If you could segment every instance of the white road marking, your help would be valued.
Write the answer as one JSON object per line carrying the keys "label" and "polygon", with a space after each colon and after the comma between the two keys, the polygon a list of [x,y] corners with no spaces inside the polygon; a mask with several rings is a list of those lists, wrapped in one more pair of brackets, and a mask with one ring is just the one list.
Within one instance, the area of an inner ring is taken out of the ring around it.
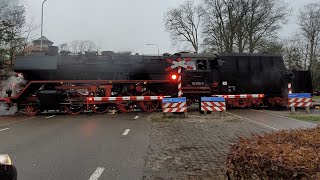
{"label": "white road marking", "polygon": [[140,116],[135,116],[135,119],[138,119],[139,117]]}
{"label": "white road marking", "polygon": [[292,120],[299,122],[303,122],[311,125],[317,126],[317,124],[309,122],[299,120],[284,116],[274,113],[260,110],[251,109],[251,110],[256,111],[263,113],[264,113],[280,117]]}
{"label": "white road marking", "polygon": [[52,118],[56,116],[54,115],[46,117],[46,119]]}
{"label": "white road marking", "polygon": [[9,128],[3,128],[5,129],[0,129],[0,132],[3,131],[11,129]]}
{"label": "white road marking", "polygon": [[36,118],[37,117],[32,117],[22,120],[12,122],[4,124],[1,124],[0,127],[6,126],[17,123],[22,122]]}
{"label": "white road marking", "polygon": [[235,114],[228,112],[226,112],[227,114],[232,115],[241,119],[244,119],[248,121],[256,123],[269,128],[275,130],[279,131],[277,130],[280,130],[276,128],[262,123],[249,119]]}
{"label": "white road marking", "polygon": [[128,135],[129,131],[130,131],[130,129],[126,129],[123,133],[122,135],[124,136]]}
{"label": "white road marking", "polygon": [[98,180],[101,175],[105,169],[106,168],[98,167],[95,171],[91,176],[89,180]]}

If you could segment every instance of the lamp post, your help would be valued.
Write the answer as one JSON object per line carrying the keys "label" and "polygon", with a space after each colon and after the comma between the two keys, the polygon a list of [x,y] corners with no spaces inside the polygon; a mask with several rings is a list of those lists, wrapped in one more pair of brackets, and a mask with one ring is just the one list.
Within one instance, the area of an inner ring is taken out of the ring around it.
{"label": "lamp post", "polygon": [[43,49],[43,37],[42,39],[43,35],[43,21],[44,7],[44,3],[48,0],[44,0],[42,3],[42,7],[41,22],[41,38],[40,36],[41,43],[41,47],[40,48],[42,52]]}
{"label": "lamp post", "polygon": [[157,46],[158,53],[158,57],[159,55],[160,57],[159,46],[158,44],[147,44],[145,45],[153,46]]}

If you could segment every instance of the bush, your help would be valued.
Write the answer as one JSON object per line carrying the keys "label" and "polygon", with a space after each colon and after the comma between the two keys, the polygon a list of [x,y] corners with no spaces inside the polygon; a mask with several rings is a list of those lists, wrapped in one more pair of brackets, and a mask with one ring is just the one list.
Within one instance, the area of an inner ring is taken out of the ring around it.
{"label": "bush", "polygon": [[320,179],[320,127],[316,127],[318,128],[303,130],[281,131],[262,136],[256,135],[250,138],[240,138],[238,143],[233,145],[232,146],[227,158],[227,174],[228,179]]}

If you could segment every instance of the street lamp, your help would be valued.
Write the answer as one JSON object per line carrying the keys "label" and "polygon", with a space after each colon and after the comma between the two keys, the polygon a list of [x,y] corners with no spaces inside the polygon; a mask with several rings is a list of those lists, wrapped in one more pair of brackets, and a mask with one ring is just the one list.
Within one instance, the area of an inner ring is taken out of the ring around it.
{"label": "street lamp", "polygon": [[44,0],[42,4],[42,8],[41,21],[41,38],[40,36],[41,44],[41,48],[40,46],[42,52],[43,48],[43,37],[42,39],[43,35],[43,18],[44,4],[47,0]]}
{"label": "street lamp", "polygon": [[147,44],[145,45],[153,46],[157,46],[158,53],[158,57],[159,55],[160,57],[159,46],[158,44]]}

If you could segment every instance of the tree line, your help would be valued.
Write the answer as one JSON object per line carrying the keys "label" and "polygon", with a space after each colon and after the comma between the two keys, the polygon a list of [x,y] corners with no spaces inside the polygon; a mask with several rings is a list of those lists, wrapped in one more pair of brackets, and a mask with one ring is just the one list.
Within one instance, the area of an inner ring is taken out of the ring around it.
{"label": "tree line", "polygon": [[32,33],[36,28],[36,26],[32,24],[26,22],[25,13],[25,7],[22,5],[20,5],[18,0],[0,0],[0,54],[1,66],[8,66],[10,70],[13,65],[15,56],[21,54],[28,45],[31,35],[32,37]]}
{"label": "tree line", "polygon": [[279,35],[280,30],[285,26],[289,18],[292,18],[291,9],[283,0],[202,0],[197,4],[192,1],[186,1],[179,6],[168,10],[164,15],[165,29],[169,32],[174,45],[180,44],[192,51],[196,53],[206,52],[207,53],[278,53],[284,55],[285,64],[289,69],[302,70],[310,70],[312,73],[314,86],[319,86],[320,76],[320,68],[319,59],[320,51],[319,47],[320,29],[320,3],[310,3],[306,5],[299,10],[297,25],[299,27],[291,37],[283,40]]}
{"label": "tree line", "polygon": [[60,54],[66,55],[71,54],[82,54],[87,51],[97,51],[100,49],[96,44],[96,43],[90,40],[75,40],[68,43],[63,43],[58,46],[59,48]]}

